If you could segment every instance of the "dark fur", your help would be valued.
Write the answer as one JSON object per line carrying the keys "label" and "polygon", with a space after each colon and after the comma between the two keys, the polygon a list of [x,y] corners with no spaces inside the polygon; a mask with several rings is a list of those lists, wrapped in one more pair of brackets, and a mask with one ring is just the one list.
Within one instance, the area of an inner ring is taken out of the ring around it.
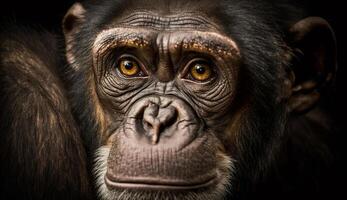
{"label": "dark fur", "polygon": [[[86,78],[91,61],[90,55],[91,41],[102,27],[112,19],[117,11],[114,1],[94,1],[86,5],[88,13],[86,21],[90,21],[75,38],[79,45],[73,50],[78,57],[76,62],[85,67],[75,72],[63,69],[66,64],[56,43],[55,36],[47,33],[21,29],[1,36],[0,67],[0,112],[0,174],[2,185],[0,192],[2,198],[49,199],[89,199],[92,195],[87,166],[91,160],[86,158],[86,154],[91,155],[99,142],[95,135],[99,128],[93,115],[94,111],[90,98]],[[243,63],[245,68],[242,79],[247,85],[241,89],[256,97],[252,103],[253,108],[243,135],[239,140],[240,149],[246,152],[237,168],[241,170],[236,178],[237,182],[232,189],[233,197],[244,199],[250,196],[260,198],[264,196],[268,198],[281,199],[302,196],[318,199],[322,195],[335,190],[325,183],[334,179],[329,176],[333,157],[330,148],[329,134],[332,125],[325,113],[318,120],[309,114],[305,116],[289,116],[289,124],[284,124],[286,117],[281,105],[273,106],[280,90],[278,82],[282,79],[273,76],[279,72],[279,66],[291,67],[285,60],[273,57],[280,47],[285,51],[286,46],[280,46],[288,40],[286,30],[298,19],[306,15],[286,3],[278,2],[274,5],[259,1],[235,1],[220,5],[219,12],[214,14],[221,16],[228,33],[234,36],[245,59]],[[272,129],[275,120],[277,128],[266,135],[259,135]],[[281,134],[286,125],[288,131]],[[311,112],[322,112],[319,108]],[[57,122],[49,124],[49,120],[54,120]],[[19,52],[26,56],[19,57]],[[35,125],[39,118],[41,123]],[[249,150],[248,146],[255,147]]]}
{"label": "dark fur", "polygon": [[86,156],[76,123],[72,116],[64,87],[58,72],[58,66],[64,66],[64,61],[60,58],[61,53],[57,51],[56,36],[45,32],[37,32],[27,29],[12,30],[11,34],[1,35],[0,64],[0,97],[0,158],[1,162],[0,169],[1,184],[0,191],[1,199],[83,199],[88,199],[90,188],[89,179],[86,167]]}

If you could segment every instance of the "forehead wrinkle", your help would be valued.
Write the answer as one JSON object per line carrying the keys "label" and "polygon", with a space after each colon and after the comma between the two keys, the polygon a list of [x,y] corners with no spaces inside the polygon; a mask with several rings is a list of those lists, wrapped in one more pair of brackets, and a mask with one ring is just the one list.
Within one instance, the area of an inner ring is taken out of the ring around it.
{"label": "forehead wrinkle", "polygon": [[199,12],[187,12],[176,14],[164,15],[155,13],[148,11],[137,11],[120,19],[118,23],[123,25],[137,27],[143,27],[150,28],[156,30],[170,30],[177,29],[182,28],[180,29],[194,28],[214,30],[218,30],[220,29],[219,25],[203,13]]}

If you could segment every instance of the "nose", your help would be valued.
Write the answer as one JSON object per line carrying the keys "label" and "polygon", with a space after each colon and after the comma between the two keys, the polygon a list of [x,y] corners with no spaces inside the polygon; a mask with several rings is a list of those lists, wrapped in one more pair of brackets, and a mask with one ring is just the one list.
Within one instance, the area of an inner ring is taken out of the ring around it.
{"label": "nose", "polygon": [[120,131],[122,131],[124,136],[129,140],[130,144],[136,144],[136,148],[142,148],[181,149],[191,143],[199,134],[203,127],[199,119],[190,105],[180,98],[171,95],[169,96],[148,96],[141,99],[134,103],[130,108],[125,122]]}
{"label": "nose", "polygon": [[153,144],[159,143],[158,142],[161,134],[162,134],[173,125],[176,123],[177,119],[177,109],[173,106],[160,107],[160,106],[154,103],[150,103],[144,110],[144,112],[142,122],[144,130],[146,135],[152,143]]}

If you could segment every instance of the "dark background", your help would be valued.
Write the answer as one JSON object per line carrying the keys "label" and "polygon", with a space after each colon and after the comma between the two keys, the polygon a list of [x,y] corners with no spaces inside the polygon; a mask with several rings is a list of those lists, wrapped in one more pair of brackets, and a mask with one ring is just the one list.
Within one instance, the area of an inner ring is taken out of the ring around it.
{"label": "dark background", "polygon": [[[344,153],[347,146],[345,142],[347,138],[346,134],[347,130],[346,117],[347,109],[347,99],[345,86],[347,86],[347,79],[346,62],[347,58],[346,49],[347,44],[346,40],[347,32],[344,26],[347,24],[342,16],[346,18],[344,1],[340,0],[294,0],[307,8],[310,15],[323,17],[329,22],[335,31],[337,39],[338,49],[338,55],[339,69],[337,75],[336,84],[335,88],[336,92],[333,98],[333,114],[335,115],[335,119],[341,130],[337,133],[336,138],[340,156],[339,171],[346,171],[347,169],[343,161],[346,157]],[[4,0],[0,5],[0,29],[5,29],[6,27],[5,22],[11,22],[17,24],[44,28],[53,31],[61,32],[61,22],[64,15],[68,8],[73,4],[74,0],[31,0],[27,1],[9,0]],[[341,174],[340,181],[344,180],[345,174]],[[341,183],[341,189],[345,187],[347,183]]]}

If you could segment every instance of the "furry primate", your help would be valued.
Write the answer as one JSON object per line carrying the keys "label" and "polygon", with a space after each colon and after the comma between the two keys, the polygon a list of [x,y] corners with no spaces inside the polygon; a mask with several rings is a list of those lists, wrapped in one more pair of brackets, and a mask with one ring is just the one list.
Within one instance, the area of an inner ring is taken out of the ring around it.
{"label": "furry primate", "polygon": [[17,27],[2,28],[0,40],[0,199],[159,199],[205,200],[216,199],[248,199],[265,197],[269,199],[291,199],[295,197],[319,198],[332,191],[327,188],[331,185],[330,172],[333,156],[331,148],[332,120],[323,106],[336,71],[336,53],[334,33],[326,21],[318,17],[309,17],[290,4],[282,1],[246,0],[172,0],[95,0],[74,4],[63,18],[63,29],[64,41],[54,34],[43,31]]}

